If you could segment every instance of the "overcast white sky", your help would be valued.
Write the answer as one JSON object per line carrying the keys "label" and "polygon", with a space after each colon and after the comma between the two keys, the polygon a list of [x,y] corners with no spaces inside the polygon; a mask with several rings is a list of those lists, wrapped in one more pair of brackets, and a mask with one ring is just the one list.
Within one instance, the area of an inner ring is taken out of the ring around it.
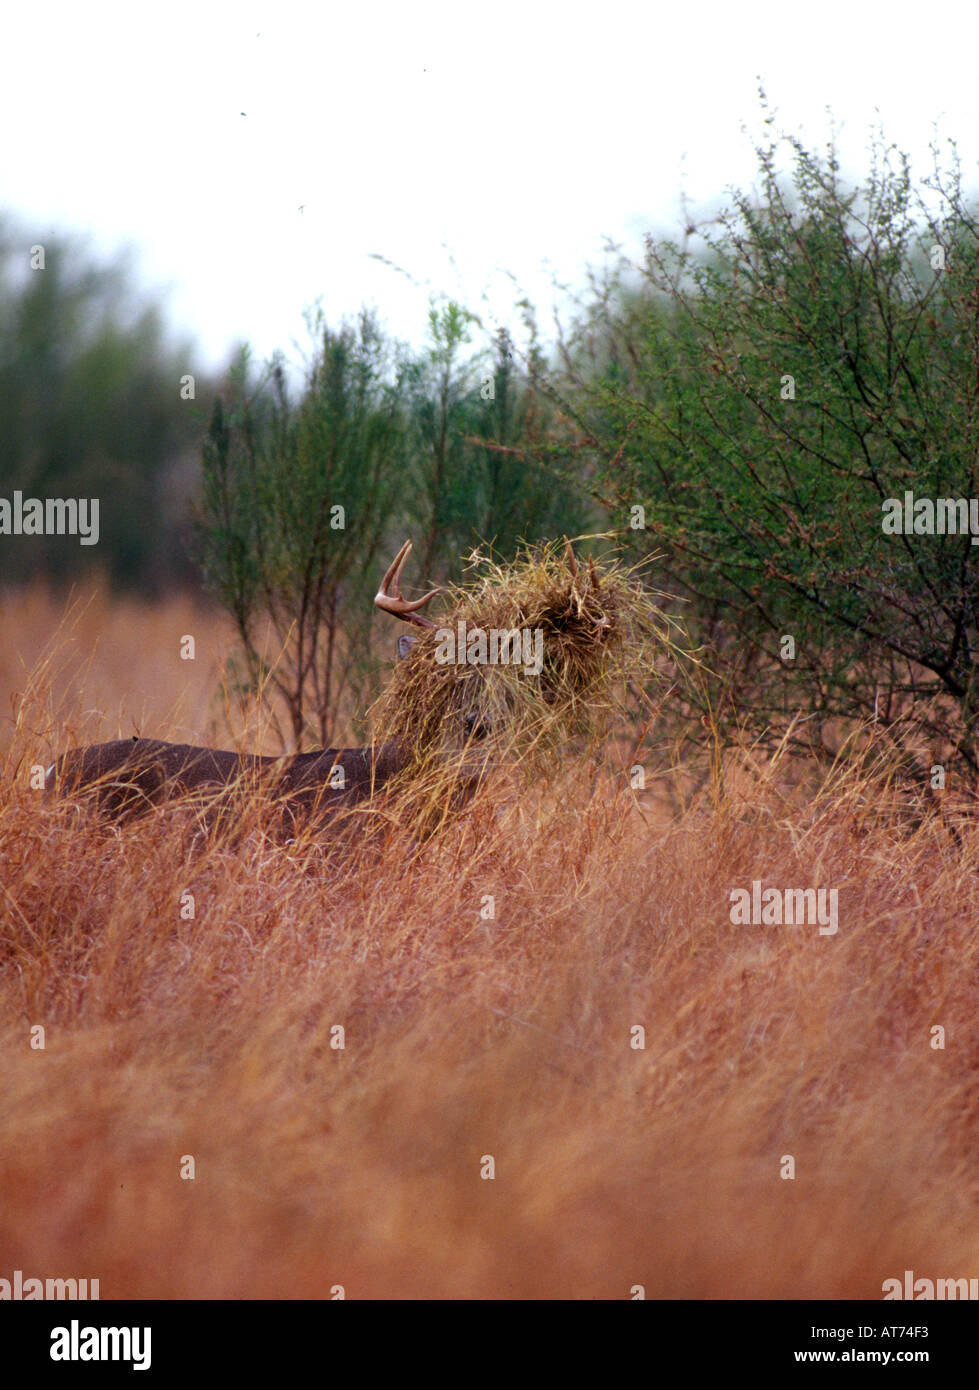
{"label": "overcast white sky", "polygon": [[[260,356],[307,342],[301,311],[321,295],[331,322],[371,302],[398,336],[422,340],[429,287],[505,316],[516,295],[508,271],[543,309],[552,273],[580,286],[585,262],[598,262],[607,235],[637,250],[644,230],[675,231],[681,186],[701,213],[714,207],[728,186],[752,184],[756,165],[741,123],[760,129],[759,76],[783,127],[825,146],[828,106],[838,121],[845,172],[862,175],[870,127],[880,116],[887,136],[912,155],[914,173],[926,173],[934,126],[959,142],[967,188],[979,187],[978,19],[960,7],[826,0],[819,4],[543,3],[386,3],[296,3],[292,0],[175,4],[74,2],[4,6],[0,103],[0,207],[24,219],[32,242],[64,228],[87,232],[101,253],[133,245],[142,284],[165,292],[170,322],[191,332],[210,365],[219,365],[234,340],[249,339]],[[381,254],[412,273],[418,289],[370,255]]]}

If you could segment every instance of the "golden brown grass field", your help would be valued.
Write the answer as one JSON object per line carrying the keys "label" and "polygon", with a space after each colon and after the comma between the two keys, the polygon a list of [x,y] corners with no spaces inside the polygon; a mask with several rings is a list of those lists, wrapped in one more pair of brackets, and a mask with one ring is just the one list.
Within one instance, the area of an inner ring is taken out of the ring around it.
{"label": "golden brown grass field", "polygon": [[[846,772],[794,780],[748,752],[674,814],[635,800],[612,757],[600,773],[568,763],[548,785],[520,786],[501,773],[442,833],[417,848],[393,827],[384,846],[272,845],[257,835],[200,849],[167,811],[118,829],[63,804],[44,805],[29,776],[67,746],[130,734],[218,742],[218,663],[228,639],[223,622],[186,599],[146,605],[88,592],[64,627],[65,601],[36,589],[0,601],[0,885],[0,1272],[100,1279],[102,1298],[330,1298],[506,1298],[684,1298],[879,1298],[889,1276],[979,1276],[979,1047],[975,1025],[979,962],[979,834],[966,822],[956,835],[936,818],[909,825],[878,774]],[[839,889],[839,928],[732,925],[730,892],[754,882]],[[197,635],[197,661],[178,660],[179,637]]]}

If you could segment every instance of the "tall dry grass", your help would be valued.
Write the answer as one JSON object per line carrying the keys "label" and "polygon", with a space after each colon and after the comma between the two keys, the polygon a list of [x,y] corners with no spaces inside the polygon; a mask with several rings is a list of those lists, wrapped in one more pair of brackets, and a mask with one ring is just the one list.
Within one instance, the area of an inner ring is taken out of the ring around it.
{"label": "tall dry grass", "polygon": [[[53,649],[39,683],[5,729],[0,838],[0,1273],[99,1277],[103,1297],[326,1297],[341,1284],[349,1297],[627,1298],[636,1284],[650,1297],[880,1298],[882,1281],[909,1268],[929,1277],[979,1276],[976,987],[979,983],[977,837],[970,826],[902,820],[880,771],[842,772],[793,790],[777,761],[742,757],[670,819],[639,806],[614,769],[555,765],[550,782],[529,788],[502,773],[438,836],[417,847],[392,828],[384,848],[310,841],[276,847],[256,835],[199,847],[176,815],[155,814],[121,831],[38,797],[27,774],[76,731],[52,718],[45,686],[67,691],[71,644]],[[102,597],[101,626],[115,635],[103,699],[122,720],[151,693],[160,708],[209,709],[201,664],[178,663],[165,610],[132,606],[122,622]],[[758,879],[773,887],[838,887],[840,928],[733,926],[729,893]],[[4,608],[5,685],[22,691],[45,632],[34,608]],[[142,733],[185,738],[186,728],[151,721]],[[44,1027],[44,1050],[30,1047],[33,1025]],[[945,1028],[945,1049],[931,1047],[933,1026]],[[785,1155],[795,1157],[795,1178],[780,1177]],[[188,1154],[197,1176],[180,1177]]]}

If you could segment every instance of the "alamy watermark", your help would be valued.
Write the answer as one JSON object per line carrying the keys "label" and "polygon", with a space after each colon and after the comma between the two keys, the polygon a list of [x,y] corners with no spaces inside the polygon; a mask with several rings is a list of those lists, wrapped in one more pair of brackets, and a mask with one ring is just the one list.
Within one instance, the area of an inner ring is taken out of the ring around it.
{"label": "alamy watermark", "polygon": [[979,1278],[938,1278],[934,1280],[926,1277],[916,1278],[913,1270],[905,1270],[903,1280],[893,1277],[885,1279],[882,1284],[883,1301],[894,1300],[936,1301],[949,1300],[979,1300]]}
{"label": "alamy watermark", "polygon": [[461,619],[454,629],[445,627],[437,629],[435,659],[440,664],[495,665],[522,665],[533,675],[540,675],[543,667],[544,645],[543,629],[485,629],[467,626]]}
{"label": "alamy watermark", "polygon": [[736,925],[819,925],[819,935],[834,935],[838,929],[838,889],[814,888],[762,889],[761,880],[753,880],[751,889],[735,888],[730,890],[730,921]]}
{"label": "alamy watermark", "polygon": [[884,515],[881,525],[884,533],[890,535],[971,535],[971,545],[979,545],[979,499],[915,497],[913,491],[906,491],[903,498],[888,498],[880,505]]}
{"label": "alamy watermark", "polygon": [[99,1300],[99,1278],[43,1278],[31,1276],[25,1278],[22,1270],[15,1269],[12,1279],[0,1278],[0,1301],[59,1300]]}
{"label": "alamy watermark", "polygon": [[132,1361],[133,1371],[149,1370],[152,1364],[151,1343],[151,1327],[82,1326],[78,1319],[73,1319],[68,1326],[58,1326],[51,1330],[50,1358],[54,1361]]}
{"label": "alamy watermark", "polygon": [[0,535],[77,535],[81,545],[95,545],[99,539],[99,498],[24,498],[22,491],[16,490],[11,500],[0,496]]}

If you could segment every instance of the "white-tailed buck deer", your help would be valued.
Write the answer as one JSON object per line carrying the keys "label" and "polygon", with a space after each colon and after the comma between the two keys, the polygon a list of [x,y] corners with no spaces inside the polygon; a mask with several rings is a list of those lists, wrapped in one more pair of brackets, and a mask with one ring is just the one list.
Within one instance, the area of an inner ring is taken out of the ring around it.
{"label": "white-tailed buck deer", "polygon": [[[102,812],[119,819],[188,794],[207,813],[233,810],[237,795],[246,796],[256,791],[278,808],[287,829],[361,803],[380,792],[406,767],[408,756],[396,738],[361,748],[334,748],[282,757],[265,757],[136,737],[68,751],[47,771],[45,786],[47,793],[91,797]],[[436,589],[411,602],[401,594],[400,579],[411,545],[406,542],[385,575],[375,598],[376,607],[424,630],[437,626],[418,611],[440,591]],[[453,718],[458,727],[443,733],[457,748],[466,749],[484,733],[478,716],[460,707]],[[455,791],[464,797],[477,785],[482,768],[482,761],[470,757],[464,761]],[[399,657],[405,658],[416,638],[407,634],[398,640]]]}

